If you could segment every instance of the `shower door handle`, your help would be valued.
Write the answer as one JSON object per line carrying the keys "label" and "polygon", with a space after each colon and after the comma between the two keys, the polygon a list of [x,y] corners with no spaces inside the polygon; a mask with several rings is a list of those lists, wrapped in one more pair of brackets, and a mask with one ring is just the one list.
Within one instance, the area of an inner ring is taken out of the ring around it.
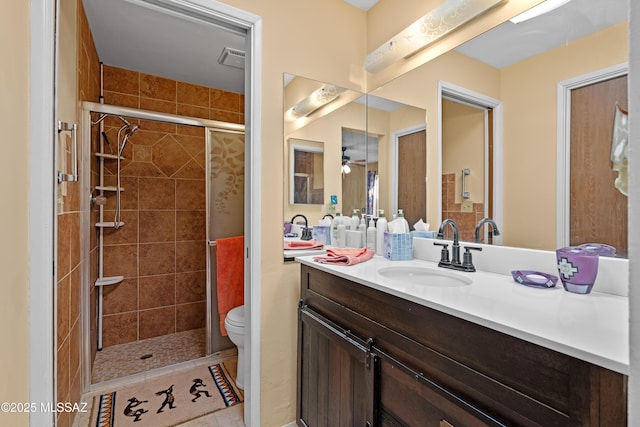
{"label": "shower door handle", "polygon": [[68,123],[60,121],[58,123],[58,135],[62,132],[71,132],[72,142],[71,160],[72,164],[72,169],[71,173],[66,173],[62,171],[58,171],[57,175],[57,179],[58,183],[67,182],[73,182],[78,181],[78,159],[77,136],[77,125],[74,123]]}

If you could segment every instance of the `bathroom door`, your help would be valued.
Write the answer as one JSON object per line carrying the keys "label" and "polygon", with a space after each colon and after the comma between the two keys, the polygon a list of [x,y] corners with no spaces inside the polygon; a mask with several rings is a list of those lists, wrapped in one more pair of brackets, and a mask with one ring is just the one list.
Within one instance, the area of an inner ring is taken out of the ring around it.
{"label": "bathroom door", "polygon": [[244,167],[244,134],[223,130],[207,128],[207,190],[207,299],[208,303],[207,312],[207,355],[225,349],[234,348],[227,336],[222,336],[219,325],[221,319],[218,313],[216,254],[215,240],[219,238],[231,237],[244,235],[244,184],[245,180]]}
{"label": "bathroom door", "polygon": [[614,182],[618,174],[611,169],[610,153],[616,102],[622,109],[627,110],[627,75],[571,90],[570,166],[570,244],[575,245],[592,242],[603,243],[616,247],[617,255],[627,257],[627,198],[614,187]]}

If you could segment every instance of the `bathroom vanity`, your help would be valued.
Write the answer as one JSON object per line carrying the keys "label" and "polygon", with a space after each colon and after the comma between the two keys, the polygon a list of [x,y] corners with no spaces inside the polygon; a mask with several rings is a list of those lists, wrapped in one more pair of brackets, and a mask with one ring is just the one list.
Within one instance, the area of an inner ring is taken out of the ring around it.
{"label": "bathroom vanity", "polygon": [[[604,294],[576,295],[565,292],[561,286],[548,290],[528,288],[514,283],[508,276],[490,273],[444,273],[431,262],[417,260],[393,262],[377,256],[370,261],[349,267],[318,264],[310,257],[296,258],[301,264],[301,296],[299,308],[298,347],[297,423],[304,426],[625,426],[628,359],[626,298]],[[381,274],[397,270],[397,275]]]}

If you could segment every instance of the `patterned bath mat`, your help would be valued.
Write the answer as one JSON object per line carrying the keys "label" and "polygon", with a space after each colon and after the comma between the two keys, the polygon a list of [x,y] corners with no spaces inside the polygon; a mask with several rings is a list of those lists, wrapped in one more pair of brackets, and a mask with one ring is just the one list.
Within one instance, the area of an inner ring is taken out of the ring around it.
{"label": "patterned bath mat", "polygon": [[236,359],[208,365],[203,365],[153,379],[147,380],[125,388],[94,397],[93,413],[91,425],[96,427],[151,426],[155,427],[172,426],[243,402],[243,394],[235,385],[233,378],[235,375]]}

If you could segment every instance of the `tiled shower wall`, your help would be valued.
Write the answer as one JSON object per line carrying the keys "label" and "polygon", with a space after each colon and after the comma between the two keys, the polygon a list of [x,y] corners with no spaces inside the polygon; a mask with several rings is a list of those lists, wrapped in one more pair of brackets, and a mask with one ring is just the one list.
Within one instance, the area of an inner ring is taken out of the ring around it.
{"label": "tiled shower wall", "polygon": [[[484,217],[484,203],[474,203],[472,212],[462,212],[461,203],[456,203],[455,199],[456,191],[456,178],[459,174],[452,173],[450,174],[443,174],[442,179],[442,219],[453,219],[456,223],[458,227],[460,240],[469,241],[473,241],[476,224]],[[447,238],[451,239],[453,235],[447,235]],[[449,228],[447,228],[447,233],[451,233]]]}
{"label": "tiled shower wall", "polygon": [[[203,128],[147,121],[128,120],[140,124],[140,130],[130,138],[123,153],[126,159],[121,162],[121,186],[125,189],[121,194],[122,220],[126,225],[116,230],[105,229],[104,276],[124,275],[126,279],[122,283],[105,288],[103,319],[103,347],[203,327],[206,316],[206,278],[205,137]],[[243,95],[175,81],[119,68],[105,66],[105,103],[150,110],[238,123],[243,121]],[[118,130],[122,123],[115,117],[105,120],[105,133],[114,150],[118,139]],[[106,163],[105,173],[107,185],[115,185],[116,162],[111,160]],[[116,195],[110,194],[105,209],[105,221],[113,221]]]}

